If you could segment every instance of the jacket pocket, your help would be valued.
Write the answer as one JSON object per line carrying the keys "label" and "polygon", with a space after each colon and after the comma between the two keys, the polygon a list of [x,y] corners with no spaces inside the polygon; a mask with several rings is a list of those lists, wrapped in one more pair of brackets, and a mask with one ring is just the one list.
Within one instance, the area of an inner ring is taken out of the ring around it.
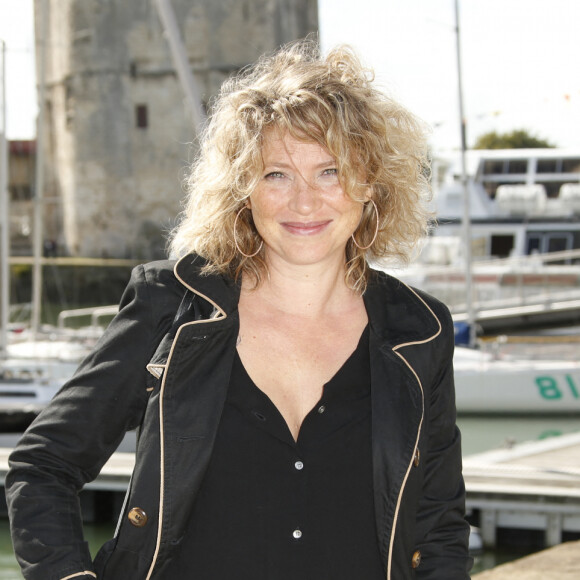
{"label": "jacket pocket", "polygon": [[101,549],[97,555],[94,564],[98,580],[137,580],[145,578],[149,566],[147,562],[143,560],[140,553],[116,548],[116,543],[114,539],[107,542]]}

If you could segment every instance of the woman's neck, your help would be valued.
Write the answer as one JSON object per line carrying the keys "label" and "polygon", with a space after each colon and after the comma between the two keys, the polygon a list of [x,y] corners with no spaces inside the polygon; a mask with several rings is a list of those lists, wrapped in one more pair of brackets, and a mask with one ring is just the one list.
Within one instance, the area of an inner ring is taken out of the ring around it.
{"label": "woman's neck", "polygon": [[271,308],[284,313],[315,319],[330,312],[343,312],[360,300],[359,296],[346,285],[344,263],[333,267],[326,264],[304,265],[294,265],[270,263],[267,276],[257,288],[246,288],[242,281],[242,293],[251,292],[254,298],[260,300]]}

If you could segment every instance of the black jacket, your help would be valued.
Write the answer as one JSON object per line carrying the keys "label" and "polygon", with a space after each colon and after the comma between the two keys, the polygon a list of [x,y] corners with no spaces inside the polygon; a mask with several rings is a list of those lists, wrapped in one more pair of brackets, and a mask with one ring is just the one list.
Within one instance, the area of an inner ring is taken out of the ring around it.
{"label": "black jacket", "polygon": [[[26,580],[60,580],[67,578],[110,580],[164,580],[164,566],[182,537],[209,458],[226,395],[238,332],[239,287],[226,277],[199,275],[200,258],[187,256],[178,262],[158,262],[136,268],[121,302],[120,312],[79,370],[29,428],[12,454],[6,488],[14,546]],[[373,271],[364,297],[370,328],[374,493],[378,538],[387,580],[426,579],[464,580],[469,578],[468,526],[464,519],[464,487],[461,471],[460,435],[456,427],[452,362],[454,335],[449,311],[438,301],[385,274]],[[104,546],[93,565],[83,537],[77,494],[84,484],[94,479],[128,430],[139,427],[135,473],[115,538]],[[172,323],[186,289],[195,292],[195,307],[176,325]]]}

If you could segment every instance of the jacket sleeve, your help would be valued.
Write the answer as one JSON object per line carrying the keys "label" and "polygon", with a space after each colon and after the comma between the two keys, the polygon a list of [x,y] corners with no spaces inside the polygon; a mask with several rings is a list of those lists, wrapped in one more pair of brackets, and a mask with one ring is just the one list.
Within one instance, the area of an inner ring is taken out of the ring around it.
{"label": "jacket sleeve", "polygon": [[454,337],[452,320],[446,307],[440,305],[441,309],[437,314],[442,325],[441,335],[435,356],[439,361],[433,382],[425,392],[426,420],[425,426],[426,430],[421,459],[424,471],[423,488],[417,514],[417,538],[416,545],[421,555],[421,562],[415,571],[417,579],[432,580],[444,578],[448,580],[465,580],[470,578],[469,573],[473,561],[468,552],[469,526],[464,518],[465,506],[465,488],[462,473],[461,442],[460,434],[456,424],[456,415],[453,364]]}
{"label": "jacket sleeve", "polygon": [[78,495],[83,485],[96,477],[127,431],[137,427],[143,414],[147,400],[146,383],[146,364],[171,322],[179,301],[178,284],[169,270],[152,270],[142,266],[135,268],[121,301],[119,312],[92,352],[83,362],[73,377],[60,391],[26,431],[9,458],[9,469],[5,485],[14,550],[26,580],[61,580],[65,578],[95,578],[88,546],[83,539],[82,523]]}

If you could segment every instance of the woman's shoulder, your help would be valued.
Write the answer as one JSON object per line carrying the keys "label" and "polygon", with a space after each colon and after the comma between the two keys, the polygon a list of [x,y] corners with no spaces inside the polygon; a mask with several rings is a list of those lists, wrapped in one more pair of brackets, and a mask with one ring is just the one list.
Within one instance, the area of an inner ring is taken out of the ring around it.
{"label": "woman's shoulder", "polygon": [[195,254],[188,254],[176,260],[172,259],[151,262],[138,267],[138,277],[148,286],[148,292],[155,296],[164,296],[168,295],[183,297],[186,290],[190,290],[211,305],[211,310],[216,305],[226,313],[236,309],[239,296],[239,286],[236,281],[222,274],[207,272],[207,260]]}
{"label": "woman's shoulder", "polygon": [[384,271],[372,268],[370,267],[369,284],[381,288],[386,292],[399,294],[403,298],[411,294],[419,297],[430,306],[432,305],[438,309],[440,308],[447,309],[446,305],[433,295],[423,290],[412,285],[408,284],[397,277]]}
{"label": "woman's shoulder", "polygon": [[195,280],[205,277],[201,272],[206,264],[204,259],[194,254],[190,254],[177,259],[172,258],[153,261],[141,264],[134,269],[133,276],[150,286],[168,287],[184,289],[184,285],[195,284]]}
{"label": "woman's shoulder", "polygon": [[158,260],[137,265],[132,270],[130,279],[125,292],[130,296],[135,295],[156,302],[160,296],[183,294],[183,287],[176,277],[174,272],[175,260]]}
{"label": "woman's shoulder", "polygon": [[443,327],[453,326],[451,315],[448,308],[442,301],[423,290],[410,285],[396,277],[381,270],[371,269],[369,277],[368,290],[374,295],[377,302],[388,301],[392,307],[400,312],[423,310],[428,318],[434,317]]}

